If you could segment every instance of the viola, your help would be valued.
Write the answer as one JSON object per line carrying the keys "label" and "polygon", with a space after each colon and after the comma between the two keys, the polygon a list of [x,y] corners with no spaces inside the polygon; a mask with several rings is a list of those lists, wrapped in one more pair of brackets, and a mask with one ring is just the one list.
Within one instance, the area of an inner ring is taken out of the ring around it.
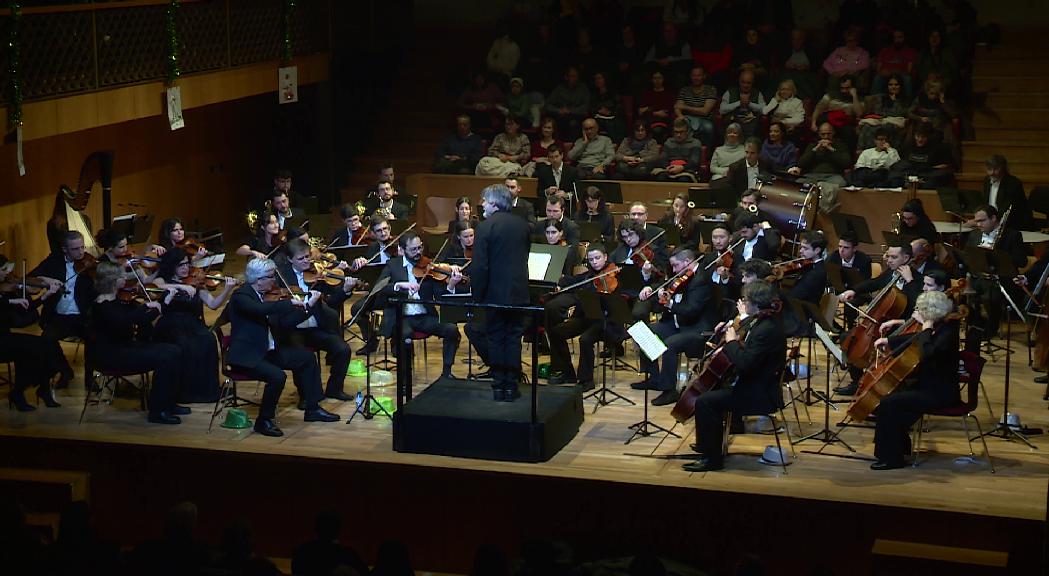
{"label": "viola", "polygon": [[[225,285],[226,277],[221,274],[210,274],[201,268],[193,268],[187,277],[181,279],[181,283],[191,286],[198,289],[204,288],[211,291]],[[238,280],[237,284],[242,283]]]}
{"label": "viola", "polygon": [[353,232],[350,241],[350,245],[361,245],[370,244],[370,238],[368,234],[368,227],[362,226],[357,230]]}
{"label": "viola", "polygon": [[665,287],[663,292],[658,300],[660,305],[667,306],[672,299],[681,289],[685,285],[691,280],[695,273],[694,267],[690,266],[674,279],[669,285]]}

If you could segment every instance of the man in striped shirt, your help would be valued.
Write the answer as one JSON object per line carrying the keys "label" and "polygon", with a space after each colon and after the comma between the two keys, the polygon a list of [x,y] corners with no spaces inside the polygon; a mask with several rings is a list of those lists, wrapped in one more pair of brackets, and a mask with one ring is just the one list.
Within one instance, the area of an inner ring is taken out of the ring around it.
{"label": "man in striped shirt", "polygon": [[690,73],[690,86],[684,87],[680,90],[674,107],[676,116],[687,120],[693,133],[697,135],[703,144],[710,146],[713,140],[713,114],[718,98],[715,86],[705,84],[705,72],[702,66],[695,66]]}

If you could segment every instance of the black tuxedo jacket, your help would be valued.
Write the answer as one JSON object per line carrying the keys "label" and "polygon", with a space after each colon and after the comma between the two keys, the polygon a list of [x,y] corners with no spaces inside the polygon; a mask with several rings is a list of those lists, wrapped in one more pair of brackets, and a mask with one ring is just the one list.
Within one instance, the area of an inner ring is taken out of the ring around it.
{"label": "black tuxedo jacket", "polygon": [[246,284],[235,290],[225,310],[231,325],[231,339],[226,359],[229,364],[252,369],[259,364],[268,352],[268,331],[273,332],[275,340],[280,329],[292,328],[307,318],[306,312],[289,301],[263,302],[250,284]]}
{"label": "black tuxedo jacket", "polygon": [[[673,303],[668,310],[665,307],[660,321],[673,324],[676,319],[677,325],[682,329],[694,327],[700,332],[711,329],[714,316],[709,313],[712,306],[708,306],[712,295],[712,286],[708,278],[704,278],[698,271],[688,282],[683,293],[675,294]],[[655,293],[651,298],[656,298]]]}
{"label": "black tuxedo jacket", "polygon": [[826,290],[827,280],[826,266],[824,260],[815,263],[808,269],[803,272],[788,294],[790,298],[804,301],[818,305],[822,297]]}
{"label": "black tuxedo jacket", "polygon": [[[351,245],[350,230],[345,227],[341,227],[335,234],[332,241],[331,246],[335,248],[339,248]],[[361,243],[367,243],[366,241]]]}
{"label": "black tuxedo jacket", "polygon": [[473,259],[470,266],[473,297],[479,302],[512,305],[523,305],[529,303],[527,262],[530,248],[530,235],[528,223],[508,212],[498,211],[478,225],[473,250]]}
{"label": "black tuxedo jacket", "polygon": [[[534,174],[537,179],[537,191],[540,197],[544,194],[546,189],[552,186],[557,186],[560,190],[574,194],[579,187],[580,176],[577,168],[563,163],[561,179],[559,186],[555,181],[552,168],[549,164],[538,164]],[[581,193],[584,190],[577,190]]]}
{"label": "black tuxedo jacket", "polygon": [[[61,251],[52,253],[33,269],[29,272],[29,276],[43,276],[60,281],[67,281],[65,258]],[[91,308],[97,294],[94,288],[93,279],[89,274],[79,274],[76,280],[73,293],[73,297],[82,315],[86,315]],[[40,321],[41,326],[45,326],[54,315],[61,294],[57,293],[44,300]]]}
{"label": "black tuxedo jacket", "polygon": [[[917,369],[917,383],[918,389],[932,396],[940,407],[960,403],[958,370],[944,368],[959,365],[959,326],[957,321],[945,321],[930,329],[924,330],[916,335],[920,353],[920,362]],[[910,343],[912,337],[908,335],[889,338],[889,349],[897,349]]]}
{"label": "black tuxedo jacket", "polygon": [[[1011,174],[1004,175],[1000,184],[996,200],[996,207],[1001,216],[1008,208],[1014,207],[1006,224],[1007,228],[1014,230],[1030,230],[1031,213],[1022,182],[1015,176]],[[989,177],[985,177],[983,184],[984,197],[989,200],[991,182]]]}
{"label": "black tuxedo jacket", "polygon": [[736,369],[738,378],[732,389],[732,410],[740,415],[764,413],[769,413],[783,406],[780,379],[785,364],[786,338],[782,327],[775,317],[762,318],[757,316],[750,324],[745,336],[740,339],[727,343],[724,347],[724,351]]}
{"label": "black tuxedo jacket", "polygon": [[[399,256],[390,259],[376,282],[380,282],[385,278],[389,278],[389,282],[382,292],[384,299],[396,295],[400,297],[408,296],[406,292],[399,292],[395,290],[395,284],[399,282],[418,281],[414,278],[409,278],[404,263],[404,256]],[[436,309],[432,302],[439,296],[449,293],[445,283],[436,281],[428,277],[421,282],[419,293],[420,300],[411,302],[424,305],[427,315],[438,316]],[[389,302],[384,302],[385,307],[381,329],[383,335],[387,337],[392,336],[396,321],[396,307]]]}
{"label": "black tuxedo jacket", "polygon": [[[899,318],[908,319],[913,311],[916,300],[923,290],[923,282],[921,274],[914,272],[912,281],[904,284],[902,291],[907,299],[907,306]],[[852,288],[857,294],[871,295],[875,294],[887,285],[893,276],[893,271],[886,267],[878,277],[864,281]]]}
{"label": "black tuxedo jacket", "polygon": [[[406,219],[409,214],[409,210],[407,206],[394,200],[391,210],[395,219],[402,220]],[[375,213],[379,206],[379,201],[377,197],[370,197],[364,202],[365,210],[365,216],[369,218]]]}
{"label": "black tuxedo jacket", "polygon": [[[776,255],[774,251],[767,241],[759,241],[754,244],[752,252],[752,258],[760,259],[771,262]],[[740,265],[744,262],[743,255],[743,251],[746,241],[739,243],[733,250],[733,271],[737,270]],[[769,233],[765,231],[762,238]]]}
{"label": "black tuxedo jacket", "polygon": [[[730,189],[738,195],[742,194],[745,190],[749,189],[747,173],[746,159],[744,158],[731,164],[726,178],[729,184]],[[771,175],[776,167],[767,159],[759,158],[758,167],[759,177],[767,177]]]}
{"label": "black tuxedo jacket", "polygon": [[[863,280],[869,280],[872,275],[872,261],[870,257],[861,251],[857,250],[854,255],[851,269],[858,271]],[[839,253],[835,249],[827,258],[828,264],[835,264],[845,270]],[[854,288],[843,273],[842,278],[848,290]]]}
{"label": "black tuxedo jacket", "polygon": [[[996,250],[1008,253],[1011,261],[1018,268],[1022,267],[1027,263],[1026,249],[1020,231],[1007,228],[999,232],[1002,237],[998,239]],[[967,247],[978,247],[982,239],[982,235],[979,230],[975,230],[969,233],[967,241]]]}
{"label": "black tuxedo jacket", "polygon": [[529,200],[518,197],[516,202],[510,210],[510,213],[523,217],[530,225],[534,225],[537,219],[534,205]]}
{"label": "black tuxedo jacket", "polygon": [[[348,297],[343,291],[341,285],[331,286],[323,282],[317,282],[311,287],[325,295],[318,302],[316,306],[311,307],[307,313],[307,317],[312,316],[317,320],[318,328],[339,333],[338,314],[333,306],[341,306]],[[297,278],[290,261],[286,258],[282,258],[277,262],[278,270],[283,278],[293,287],[297,286]],[[289,330],[281,329],[278,340],[284,342]],[[275,336],[279,335],[275,330]]]}

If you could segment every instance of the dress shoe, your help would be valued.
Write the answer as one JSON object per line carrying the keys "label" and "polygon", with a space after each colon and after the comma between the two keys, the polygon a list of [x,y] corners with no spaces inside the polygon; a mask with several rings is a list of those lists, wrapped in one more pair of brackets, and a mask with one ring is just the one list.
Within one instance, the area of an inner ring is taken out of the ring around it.
{"label": "dress shoe", "polygon": [[506,391],[501,388],[492,388],[493,396],[493,400],[497,402],[505,402]]}
{"label": "dress shoe", "polygon": [[689,446],[690,449],[697,454],[701,455],[701,456],[705,454],[705,453],[701,448],[699,444],[695,443],[690,443]]}
{"label": "dress shoe", "polygon": [[474,374],[474,378],[477,379],[492,379],[492,377],[491,370],[485,370],[485,371]]}
{"label": "dress shoe", "polygon": [[722,460],[717,460],[707,457],[703,457],[691,463],[687,463],[682,466],[683,470],[691,472],[700,472],[715,471],[723,469],[724,465]]}
{"label": "dress shoe", "polygon": [[355,399],[355,397],[341,390],[339,391],[326,392],[325,395],[328,398],[337,400],[342,401],[351,401]]}
{"label": "dress shoe", "polygon": [[277,426],[273,420],[269,419],[257,419],[254,427],[254,431],[262,435],[270,437],[279,437],[283,436],[282,430]]}
{"label": "dress shoe", "polygon": [[1044,384],[1049,383],[1049,375],[1042,375],[1044,376],[1039,376],[1033,379],[1035,383]]}
{"label": "dress shoe", "polygon": [[448,379],[458,379],[452,371],[451,367],[447,367],[442,371],[441,378]]}
{"label": "dress shoe", "polygon": [[59,407],[61,406],[55,398],[53,389],[47,386],[40,386],[36,387],[37,403],[43,402],[46,407],[51,408]]}
{"label": "dress shoe", "polygon": [[508,389],[504,389],[504,401],[508,402],[512,402],[521,396],[519,388],[515,387]]}
{"label": "dress shoe", "polygon": [[578,384],[582,392],[590,391],[595,389],[595,382],[592,380],[586,380],[588,381],[583,381]]}
{"label": "dress shoe", "polygon": [[161,411],[163,412],[149,413],[147,418],[148,422],[158,424],[175,425],[181,423],[181,419],[177,416],[169,412]]}
{"label": "dress shoe", "polygon": [[663,406],[673,404],[677,402],[681,394],[676,390],[665,390],[650,402],[654,406]]}
{"label": "dress shoe", "polygon": [[24,394],[20,391],[11,391],[9,394],[9,408],[14,408],[21,412],[25,412],[34,411],[36,408],[28,403],[25,399]]}
{"label": "dress shoe", "polygon": [[170,413],[179,416],[188,415],[192,413],[192,409],[190,407],[178,405],[175,405],[170,411]]}
{"label": "dress shoe", "polygon": [[341,417],[337,414],[329,412],[322,408],[318,407],[311,410],[306,410],[304,417],[304,422],[332,422],[339,421]]}
{"label": "dress shoe", "polygon": [[355,351],[355,354],[361,356],[370,355],[374,353],[378,350],[379,344],[378,339],[373,339],[367,341],[362,347]]}
{"label": "dress shoe", "polygon": [[873,470],[888,470],[904,468],[907,464],[902,460],[889,462],[879,460],[871,464],[870,469]]}
{"label": "dress shoe", "polygon": [[305,399],[300,398],[297,403],[296,408],[297,410],[302,411],[306,410],[307,405]]}
{"label": "dress shoe", "polygon": [[576,384],[577,380],[574,375],[558,374],[554,374],[549,376],[548,380],[548,384],[551,385]]}
{"label": "dress shoe", "polygon": [[636,390],[651,390],[656,389],[655,384],[648,380],[642,380],[644,381],[635,382],[630,384],[630,388]]}
{"label": "dress shoe", "polygon": [[854,383],[847,385],[834,388],[833,391],[835,394],[845,396],[851,396],[855,395],[858,389],[858,385]]}

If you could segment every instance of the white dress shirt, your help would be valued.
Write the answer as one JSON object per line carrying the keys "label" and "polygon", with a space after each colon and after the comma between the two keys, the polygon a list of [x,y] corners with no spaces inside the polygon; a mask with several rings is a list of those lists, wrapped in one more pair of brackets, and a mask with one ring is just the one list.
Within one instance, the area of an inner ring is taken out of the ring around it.
{"label": "white dress shirt", "polygon": [[56,304],[56,313],[62,315],[77,315],[81,313],[74,298],[76,283],[79,275],[75,272],[73,262],[65,261],[65,287],[59,300]]}

